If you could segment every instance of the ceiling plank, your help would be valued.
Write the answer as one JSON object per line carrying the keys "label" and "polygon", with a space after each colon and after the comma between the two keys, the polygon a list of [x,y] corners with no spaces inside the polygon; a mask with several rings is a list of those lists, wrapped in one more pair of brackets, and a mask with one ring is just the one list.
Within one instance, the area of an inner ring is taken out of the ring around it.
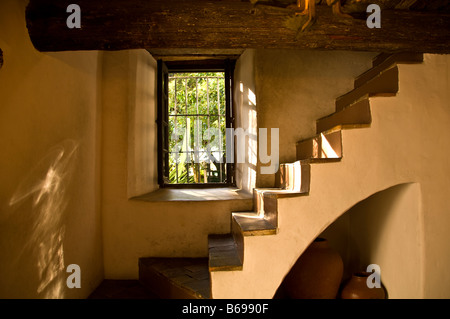
{"label": "ceiling plank", "polygon": [[72,1],[60,0],[30,0],[26,13],[27,26],[32,43],[40,51],[95,50],[114,50],[143,48],[149,50],[189,49],[194,51],[199,50],[215,50],[216,54],[221,50],[255,48],[355,50],[392,52],[405,51],[436,53],[450,53],[450,15],[446,13],[386,9],[381,11],[381,29],[368,29],[365,19],[342,19],[333,15],[329,7],[321,5],[317,7],[317,21],[309,31],[298,33],[298,27],[304,22],[305,16],[295,16],[291,10],[270,6],[260,5],[254,6],[248,2],[228,0],[188,0],[180,1],[154,0],[150,1],[138,0],[123,1],[119,0],[76,0],[81,9],[81,28],[68,29],[65,21],[69,15],[65,10]]}

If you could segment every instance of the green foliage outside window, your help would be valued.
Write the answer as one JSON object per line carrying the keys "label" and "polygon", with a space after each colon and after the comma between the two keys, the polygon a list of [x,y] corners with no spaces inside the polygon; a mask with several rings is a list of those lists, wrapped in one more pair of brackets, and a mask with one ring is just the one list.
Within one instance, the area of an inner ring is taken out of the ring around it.
{"label": "green foliage outside window", "polygon": [[[226,179],[225,164],[226,120],[225,83],[223,72],[206,72],[202,73],[169,73],[169,151],[171,155],[169,159],[170,170],[169,175],[169,182],[173,184],[196,183],[223,183]],[[222,157],[223,163],[217,163]],[[208,143],[210,148],[208,151]],[[219,136],[220,131],[221,141]]]}

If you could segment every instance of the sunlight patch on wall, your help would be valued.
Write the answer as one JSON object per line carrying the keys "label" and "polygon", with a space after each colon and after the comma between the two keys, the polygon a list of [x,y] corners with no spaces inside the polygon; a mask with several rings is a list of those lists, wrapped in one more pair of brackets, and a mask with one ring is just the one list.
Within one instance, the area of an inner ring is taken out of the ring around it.
{"label": "sunlight patch on wall", "polygon": [[[65,283],[64,260],[64,249],[63,245],[65,233],[64,214],[68,204],[68,199],[66,195],[66,190],[69,185],[74,168],[75,160],[79,147],[79,143],[73,140],[65,140],[51,149],[30,171],[20,184],[9,201],[9,206],[15,210],[23,205],[22,209],[27,209],[25,202],[31,199],[31,210],[27,217],[31,224],[31,232],[29,232],[24,246],[14,262],[18,263],[25,258],[35,265],[39,283],[35,291],[44,298],[63,298]],[[33,252],[28,257],[23,254]]]}

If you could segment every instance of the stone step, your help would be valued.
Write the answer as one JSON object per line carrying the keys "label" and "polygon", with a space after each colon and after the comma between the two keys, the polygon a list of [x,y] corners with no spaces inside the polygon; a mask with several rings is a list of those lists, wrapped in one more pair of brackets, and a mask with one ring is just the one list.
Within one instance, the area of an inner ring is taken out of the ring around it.
{"label": "stone step", "polygon": [[371,124],[371,116],[370,103],[367,95],[365,98],[361,100],[354,103],[338,112],[336,112],[330,115],[317,120],[316,125],[316,133],[319,134],[322,132],[330,130],[339,128],[341,129],[348,128],[365,127]]}
{"label": "stone step", "polygon": [[391,53],[380,53],[372,59],[372,67],[376,67],[377,66],[388,58],[393,54]]}
{"label": "stone step", "polygon": [[237,245],[232,234],[212,234],[208,236],[209,258],[209,271],[227,271],[242,270],[242,262],[239,253]]}
{"label": "stone step", "polygon": [[210,275],[208,265],[208,258],[173,258],[151,257],[139,258],[139,282],[160,298],[165,299],[207,299],[211,298]]}
{"label": "stone step", "polygon": [[396,64],[408,64],[419,63],[423,62],[423,53],[397,53],[395,54],[380,54],[373,62],[374,66],[373,67],[356,78],[354,82],[354,87],[357,88],[361,86],[365,83],[369,81],[384,71],[390,68]]}
{"label": "stone step", "polygon": [[392,67],[380,73],[373,78],[366,82],[360,86],[345,94],[337,98],[335,103],[336,109],[336,113],[342,110],[346,107],[364,98],[368,95],[379,94],[386,94],[395,95],[398,90],[398,70],[397,66],[392,66]]}
{"label": "stone step", "polygon": [[247,212],[242,213],[232,213],[233,219],[233,225],[236,225],[240,230],[244,236],[267,235],[273,235],[277,233],[277,229],[276,225],[272,224],[268,219],[255,213]]}
{"label": "stone step", "polygon": [[318,160],[318,162],[331,159],[334,160],[340,160],[342,157],[342,139],[341,130],[332,130],[330,131],[326,131],[315,136],[311,138],[298,142],[296,146],[297,150],[297,159],[301,161],[302,164],[310,163],[314,163],[314,160]]}

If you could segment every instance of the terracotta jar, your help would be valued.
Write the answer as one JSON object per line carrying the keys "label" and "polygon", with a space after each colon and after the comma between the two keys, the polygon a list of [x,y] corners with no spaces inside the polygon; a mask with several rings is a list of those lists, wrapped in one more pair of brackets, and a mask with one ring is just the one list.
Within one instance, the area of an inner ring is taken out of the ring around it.
{"label": "terracotta jar", "polygon": [[284,281],[284,288],[288,298],[297,299],[336,299],[343,274],[343,262],[341,256],[329,246],[328,240],[324,238],[317,238],[305,251],[299,258],[286,277]]}
{"label": "terracotta jar", "polygon": [[367,278],[373,273],[367,272],[360,272],[352,274],[352,276],[344,286],[341,292],[341,299],[386,299],[386,294],[383,285],[379,288],[369,288],[367,284]]}

